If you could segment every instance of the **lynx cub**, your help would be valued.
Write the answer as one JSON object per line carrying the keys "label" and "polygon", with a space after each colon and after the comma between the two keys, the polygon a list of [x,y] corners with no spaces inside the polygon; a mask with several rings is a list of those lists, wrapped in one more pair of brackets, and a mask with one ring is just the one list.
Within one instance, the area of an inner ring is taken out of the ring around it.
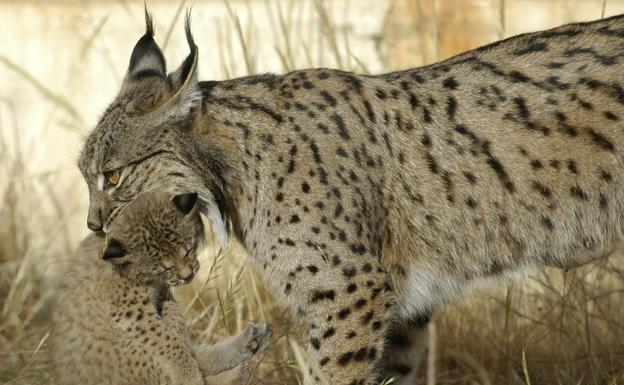
{"label": "lynx cub", "polygon": [[188,283],[200,267],[196,257],[196,248],[203,235],[203,226],[196,207],[197,194],[187,194],[174,197],[164,193],[146,193],[132,203],[116,218],[106,239],[90,234],[82,243],[58,286],[58,293],[53,305],[53,321],[51,337],[51,352],[58,384],[113,384],[117,385],[160,384],[242,384],[250,377],[245,361],[255,353],[267,348],[272,331],[264,321],[248,327],[246,331],[212,346],[203,345],[191,346],[184,321],[177,304],[170,295],[169,287]]}

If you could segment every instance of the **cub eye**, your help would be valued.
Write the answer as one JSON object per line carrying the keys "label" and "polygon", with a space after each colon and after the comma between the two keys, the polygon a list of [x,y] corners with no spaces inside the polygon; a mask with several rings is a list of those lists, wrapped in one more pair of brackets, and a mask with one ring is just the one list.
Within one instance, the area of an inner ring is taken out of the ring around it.
{"label": "cub eye", "polygon": [[117,170],[104,172],[103,174],[106,180],[110,185],[115,186],[119,183],[120,175],[120,173],[118,169]]}

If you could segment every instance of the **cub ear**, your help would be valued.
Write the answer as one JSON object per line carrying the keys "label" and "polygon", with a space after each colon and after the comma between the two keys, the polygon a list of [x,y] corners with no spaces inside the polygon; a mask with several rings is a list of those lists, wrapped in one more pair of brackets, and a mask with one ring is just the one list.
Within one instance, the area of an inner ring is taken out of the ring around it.
{"label": "cub ear", "polygon": [[189,214],[195,206],[198,199],[197,193],[188,193],[184,194],[178,195],[173,198],[174,205],[185,215]]}
{"label": "cub ear", "polygon": [[166,64],[164,56],[159,47],[154,40],[154,29],[152,19],[146,7],[145,12],[146,32],[137,42],[132,52],[127,72],[124,80],[124,84],[149,76],[158,76],[165,80],[166,76]]}
{"label": "cub ear", "polygon": [[119,241],[115,239],[111,239],[108,243],[102,257],[103,260],[107,261],[112,259],[116,259],[124,257],[127,253],[123,246]]}

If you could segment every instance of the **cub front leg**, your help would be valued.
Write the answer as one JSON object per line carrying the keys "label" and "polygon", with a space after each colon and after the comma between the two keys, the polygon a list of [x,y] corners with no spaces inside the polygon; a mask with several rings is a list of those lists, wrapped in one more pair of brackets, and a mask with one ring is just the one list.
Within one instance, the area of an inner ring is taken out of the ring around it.
{"label": "cub front leg", "polygon": [[147,352],[162,368],[172,385],[204,385],[205,383],[197,361],[188,342],[187,329],[176,301],[169,300],[162,303],[161,315],[157,313],[152,304],[146,305],[140,313],[140,325],[130,325],[126,331],[128,337],[134,341],[143,341],[143,345]]}
{"label": "cub front leg", "polygon": [[201,370],[204,376],[215,375],[245,363],[251,357],[258,352],[262,352],[268,348],[272,333],[271,327],[263,320],[253,325],[250,325],[245,331],[212,345],[199,344],[193,347],[198,362]]}
{"label": "cub front leg", "polygon": [[[261,264],[266,268],[268,286],[285,296],[294,313],[303,317],[309,329],[308,354],[320,368],[329,385],[363,385],[375,383],[378,363],[382,355],[387,320],[386,309],[392,306],[392,292],[388,275],[382,268],[375,257],[354,253],[340,245],[326,246],[327,254],[318,248],[299,248],[296,241],[285,240],[275,248],[275,257],[269,256],[275,263]],[[307,384],[321,384],[321,379],[313,375],[308,377]]]}
{"label": "cub front leg", "polygon": [[218,374],[206,377],[205,378],[206,385],[236,385],[247,384],[251,376],[251,371],[247,364],[242,364],[234,368],[224,371]]}

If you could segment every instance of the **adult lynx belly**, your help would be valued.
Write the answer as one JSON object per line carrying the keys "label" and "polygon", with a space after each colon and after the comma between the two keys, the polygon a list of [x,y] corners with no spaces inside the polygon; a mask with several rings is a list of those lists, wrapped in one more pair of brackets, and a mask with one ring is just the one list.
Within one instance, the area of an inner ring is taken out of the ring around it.
{"label": "adult lynx belly", "polygon": [[[621,17],[583,26],[573,25],[549,31],[519,36],[419,70],[384,76],[393,82],[410,75],[420,86],[410,88],[410,111],[393,109],[391,99],[380,102],[394,121],[398,151],[403,153],[404,161],[399,163],[393,195],[400,198],[389,216],[398,218],[393,231],[406,241],[395,241],[391,231],[386,241],[391,254],[385,261],[395,273],[398,282],[403,282],[404,305],[415,312],[421,312],[479,279],[511,274],[524,267],[545,264],[569,268],[610,253],[622,239],[622,149],[624,138],[624,91],[621,86],[623,65]],[[412,129],[406,124],[415,118],[420,122]]]}
{"label": "adult lynx belly", "polygon": [[[197,82],[198,49],[186,24],[190,54],[178,70],[167,75],[164,59],[152,36],[151,21],[133,53],[122,89],[84,145],[80,165],[91,192],[89,227],[100,231],[127,203],[146,190],[165,190],[175,194],[196,192],[222,239],[236,235],[261,268],[270,289],[308,323],[310,355],[332,384],[374,384],[378,374],[401,376],[400,385],[413,382],[416,341],[434,310],[468,288],[482,285],[542,264],[569,268],[610,253],[622,240],[622,163],[624,104],[624,16],[517,36],[426,67],[368,77],[330,69],[309,69],[282,75],[263,75],[217,82]],[[308,382],[321,382],[312,375]]]}

